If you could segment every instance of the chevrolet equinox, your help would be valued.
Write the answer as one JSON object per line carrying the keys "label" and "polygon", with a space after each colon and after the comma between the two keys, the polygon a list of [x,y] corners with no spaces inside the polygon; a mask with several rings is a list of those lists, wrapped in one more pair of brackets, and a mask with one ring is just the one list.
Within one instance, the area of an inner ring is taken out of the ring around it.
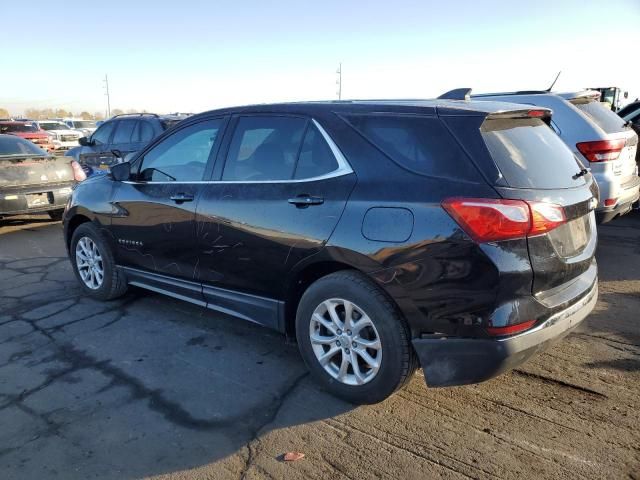
{"label": "chevrolet equinox", "polygon": [[88,179],[75,187],[64,214],[64,233],[71,263],[84,293],[104,301],[123,295],[129,285],[142,287],[295,336],[303,358],[314,377],[332,393],[356,403],[377,403],[403,386],[420,364],[428,386],[455,386],[484,381],[518,365],[570,331],[588,315],[597,300],[596,234],[593,212],[598,203],[594,179],[550,127],[551,110],[497,102],[442,99],[437,100],[316,102],[238,107],[202,113],[163,133],[126,162],[113,166],[109,174]]}

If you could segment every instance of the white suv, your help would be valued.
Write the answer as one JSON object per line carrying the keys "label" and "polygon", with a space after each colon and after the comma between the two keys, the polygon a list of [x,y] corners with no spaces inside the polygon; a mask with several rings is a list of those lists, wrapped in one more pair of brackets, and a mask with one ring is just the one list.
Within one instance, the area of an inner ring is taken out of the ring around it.
{"label": "white suv", "polygon": [[76,130],[81,132],[83,137],[89,137],[97,128],[96,122],[93,120],[87,120],[72,118],[65,118],[64,123],[72,129]]}
{"label": "white suv", "polygon": [[36,122],[39,128],[40,129],[46,131],[49,135],[56,150],[67,150],[75,147],[79,145],[79,138],[83,136],[82,132],[76,130],[72,130],[69,126],[62,122],[57,120],[42,120]]}
{"label": "white suv", "polygon": [[629,212],[640,196],[639,189],[640,185],[635,158],[638,145],[638,136],[625,121],[599,101],[599,91],[582,91],[556,94],[544,91],[529,91],[472,95],[473,100],[505,101],[549,108],[553,111],[550,125],[574,153],[584,166],[588,167],[595,178],[600,192],[600,200],[596,213],[599,222],[604,223]]}

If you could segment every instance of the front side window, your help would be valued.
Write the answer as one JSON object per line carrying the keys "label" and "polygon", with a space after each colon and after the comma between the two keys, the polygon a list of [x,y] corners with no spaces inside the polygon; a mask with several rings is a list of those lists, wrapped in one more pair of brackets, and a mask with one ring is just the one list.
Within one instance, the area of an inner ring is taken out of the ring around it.
{"label": "front side window", "polygon": [[95,145],[102,145],[108,143],[110,137],[115,124],[115,122],[107,122],[97,129],[94,133],[91,138]]}
{"label": "front side window", "polygon": [[112,143],[119,144],[130,143],[133,131],[135,126],[137,122],[136,120],[119,120],[117,129],[116,129]]}
{"label": "front side window", "polygon": [[204,173],[210,156],[223,124],[223,119],[212,119],[183,128],[170,135],[145,154],[140,167],[139,174],[140,180],[145,181],[172,182],[199,181],[203,180]]}

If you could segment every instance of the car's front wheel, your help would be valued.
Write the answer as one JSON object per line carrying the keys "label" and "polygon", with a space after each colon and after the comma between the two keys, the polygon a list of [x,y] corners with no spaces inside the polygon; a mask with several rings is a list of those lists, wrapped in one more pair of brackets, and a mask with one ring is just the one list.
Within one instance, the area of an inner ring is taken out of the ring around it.
{"label": "car's front wheel", "polygon": [[410,343],[410,333],[405,321],[385,294],[369,279],[361,273],[353,271],[341,271],[321,278],[307,289],[300,301],[296,319],[296,334],[301,353],[312,374],[332,393],[354,403],[376,403],[386,398],[406,383],[417,367],[417,359]]}
{"label": "car's front wheel", "polygon": [[97,227],[90,223],[83,223],[74,231],[71,241],[69,253],[74,272],[84,292],[90,296],[102,300],[108,300],[116,298],[124,294],[127,289],[127,284],[123,273],[116,266],[111,252]]}

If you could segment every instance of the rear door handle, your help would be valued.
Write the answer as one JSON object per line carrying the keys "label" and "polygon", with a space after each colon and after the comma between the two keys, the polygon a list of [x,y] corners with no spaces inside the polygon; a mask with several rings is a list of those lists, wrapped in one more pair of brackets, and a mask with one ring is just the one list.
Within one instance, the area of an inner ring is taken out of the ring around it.
{"label": "rear door handle", "polygon": [[312,196],[308,195],[298,195],[297,197],[291,198],[287,202],[299,208],[304,208],[311,205],[320,205],[324,203],[324,199],[321,197]]}
{"label": "rear door handle", "polygon": [[194,200],[194,196],[192,194],[178,193],[177,194],[170,196],[170,200],[174,201],[175,203],[180,204],[184,202],[190,202]]}

